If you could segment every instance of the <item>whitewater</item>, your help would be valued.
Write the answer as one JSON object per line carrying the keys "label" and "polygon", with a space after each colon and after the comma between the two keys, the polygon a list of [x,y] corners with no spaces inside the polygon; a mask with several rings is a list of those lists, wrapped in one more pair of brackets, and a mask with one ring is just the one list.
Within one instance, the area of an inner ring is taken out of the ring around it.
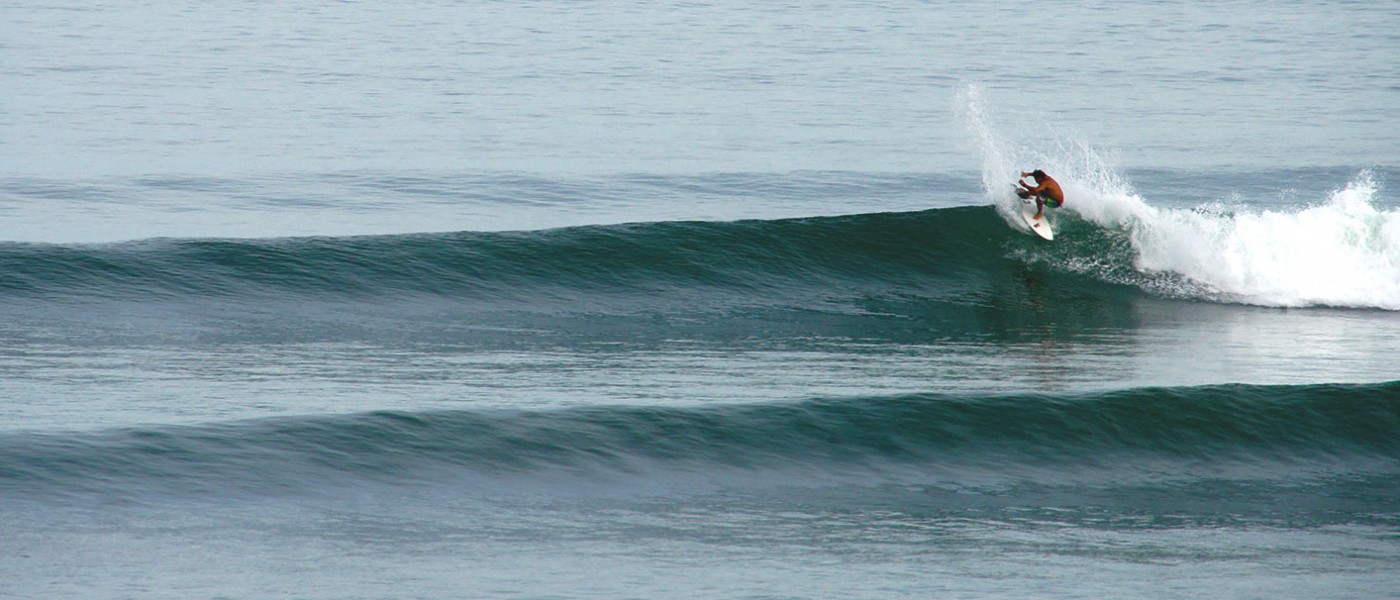
{"label": "whitewater", "polygon": [[[1084,255],[1065,257],[1060,266],[1112,280],[1158,281],[1155,291],[1168,295],[1281,307],[1324,306],[1400,310],[1400,211],[1393,200],[1380,196],[1382,189],[1373,171],[1365,168],[1321,197],[1291,200],[1289,208],[1258,207],[1231,196],[1187,207],[1171,200],[1172,187],[1153,191],[1163,198],[1155,205],[1135,190],[1129,179],[1088,142],[1057,140],[1050,154],[1011,145],[986,116],[979,87],[969,85],[958,97],[959,111],[983,153],[982,187],[1011,227],[1021,227],[1017,198],[1006,190],[1005,182],[1017,180],[1023,165],[1037,165],[1057,175],[1073,203],[1063,212],[1105,231],[1095,233],[1111,239],[1131,253],[1134,277],[1125,277],[1111,262]],[[1067,215],[1058,223],[1061,228],[1074,228]]]}
{"label": "whitewater", "polygon": [[[1375,208],[1380,189],[1371,172],[1364,170],[1343,186],[1308,206],[1284,210],[1229,205],[1223,202],[1189,208],[1156,208],[1128,189],[1113,187],[1084,187],[1071,183],[1075,196],[1084,200],[1076,215],[1122,235],[1134,254],[1133,268],[1143,275],[1175,277],[1180,283],[1178,289],[1162,289],[1162,293],[1279,307],[1324,306],[1400,310],[1400,210]],[[1099,266],[1080,259],[1072,267],[1092,272]]]}

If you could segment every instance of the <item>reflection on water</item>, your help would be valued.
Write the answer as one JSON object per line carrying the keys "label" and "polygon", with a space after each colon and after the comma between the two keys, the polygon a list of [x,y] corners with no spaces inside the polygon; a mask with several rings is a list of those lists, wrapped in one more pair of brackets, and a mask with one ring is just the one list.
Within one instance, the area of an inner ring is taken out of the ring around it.
{"label": "reflection on water", "polygon": [[[635,319],[560,338],[555,330],[481,329],[435,321],[398,327],[393,337],[374,327],[318,333],[315,323],[300,323],[299,337],[268,343],[268,331],[229,332],[201,341],[185,332],[170,339],[102,337],[96,326],[59,335],[23,320],[11,320],[0,334],[17,342],[0,354],[0,393],[11,400],[0,407],[0,419],[15,429],[111,427],[131,423],[205,422],[280,415],[492,407],[542,408],[586,404],[690,404],[786,401],[816,397],[882,396],[924,392],[991,393],[1031,390],[1053,392],[1146,386],[1236,383],[1273,384],[1389,381],[1399,372],[1390,351],[1400,346],[1400,315],[1380,311],[1288,310],[1166,301],[1138,297],[1095,308],[1061,298],[1030,307],[1016,320],[976,335],[941,335],[938,324],[910,315],[874,315],[857,328],[846,317],[833,326],[818,317],[777,325],[761,321],[706,322],[704,336],[688,337],[676,322],[642,323]],[[1035,299],[1037,286],[1029,281],[1021,299],[1004,296],[1009,303]]]}
{"label": "reflection on water", "polygon": [[1385,311],[1312,309],[1303,310],[1192,304],[1187,311],[1169,302],[1144,301],[1144,326],[1138,333],[1138,343],[1148,351],[1138,367],[1143,381],[1175,384],[1228,382],[1278,384],[1317,382],[1373,382],[1400,379],[1400,369],[1393,360],[1393,351],[1400,346],[1400,314]]}

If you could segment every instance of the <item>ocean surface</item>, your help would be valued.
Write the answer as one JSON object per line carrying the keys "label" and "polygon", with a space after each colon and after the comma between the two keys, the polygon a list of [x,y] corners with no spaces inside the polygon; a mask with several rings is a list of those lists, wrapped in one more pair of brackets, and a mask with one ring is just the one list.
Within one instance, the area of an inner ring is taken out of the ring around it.
{"label": "ocean surface", "polygon": [[[1400,598],[1400,195],[1400,5],[1393,2],[817,2],[77,2],[10,0],[0,18],[0,598]],[[1012,182],[1038,167],[1065,185],[1067,204],[1050,212],[1057,239],[1045,243],[1019,224]]]}

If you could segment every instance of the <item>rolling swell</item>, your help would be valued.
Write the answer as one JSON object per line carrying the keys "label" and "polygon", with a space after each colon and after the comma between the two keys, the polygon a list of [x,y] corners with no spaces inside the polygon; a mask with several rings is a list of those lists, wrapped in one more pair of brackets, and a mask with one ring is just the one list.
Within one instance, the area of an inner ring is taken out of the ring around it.
{"label": "rolling swell", "polygon": [[233,239],[160,239],[101,245],[0,244],[0,297],[51,300],[95,299],[144,300],[192,298],[372,298],[433,296],[461,300],[529,302],[552,296],[656,295],[709,289],[757,297],[785,296],[796,290],[826,290],[833,294],[878,294],[892,289],[935,290],[956,295],[989,280],[1004,280],[1021,263],[1007,258],[1007,245],[1030,243],[1004,223],[991,207],[965,207],[925,211],[763,221],[646,223],[516,232],[471,232],[335,238]]}
{"label": "rolling swell", "polygon": [[684,408],[607,406],[541,411],[378,412],[350,415],[251,421],[217,425],[128,429],[93,433],[0,435],[0,496],[86,494],[123,496],[150,493],[269,492],[359,480],[430,481],[458,478],[527,479],[563,472],[596,477],[645,477],[658,473],[720,474],[730,471],[789,473],[799,481],[836,476],[882,479],[895,476],[942,483],[1044,481],[1071,474],[1103,487],[1130,480],[1152,481],[1353,479],[1376,475],[1394,483],[1400,460],[1400,383],[1362,385],[1224,386],[1131,389],[1104,393],[973,395],[924,394],[890,397],[814,400],[797,403]]}

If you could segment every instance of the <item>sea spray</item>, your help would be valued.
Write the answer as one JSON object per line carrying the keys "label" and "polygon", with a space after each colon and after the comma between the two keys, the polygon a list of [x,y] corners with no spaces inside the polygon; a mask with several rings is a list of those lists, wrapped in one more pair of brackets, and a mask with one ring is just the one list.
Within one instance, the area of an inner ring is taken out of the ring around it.
{"label": "sea spray", "polygon": [[1020,203],[1010,188],[1025,170],[1043,169],[1060,183],[1066,194],[1065,207],[1054,210],[1055,214],[1072,214],[1101,225],[1120,226],[1150,215],[1154,212],[1134,191],[1127,179],[1101,151],[1081,139],[1062,136],[1047,126],[1042,143],[1031,140],[1012,140],[998,132],[987,109],[979,85],[967,85],[959,95],[957,108],[981,155],[981,175],[984,194],[1008,223],[1022,228],[1017,212]]}
{"label": "sea spray", "polygon": [[1020,172],[1018,165],[1019,158],[1014,153],[1014,149],[997,133],[985,108],[980,86],[970,83],[958,94],[956,109],[964,121],[981,157],[981,180],[984,193],[1007,223],[1020,227],[1022,222],[1016,214],[1016,202],[1007,185],[1012,183]]}

